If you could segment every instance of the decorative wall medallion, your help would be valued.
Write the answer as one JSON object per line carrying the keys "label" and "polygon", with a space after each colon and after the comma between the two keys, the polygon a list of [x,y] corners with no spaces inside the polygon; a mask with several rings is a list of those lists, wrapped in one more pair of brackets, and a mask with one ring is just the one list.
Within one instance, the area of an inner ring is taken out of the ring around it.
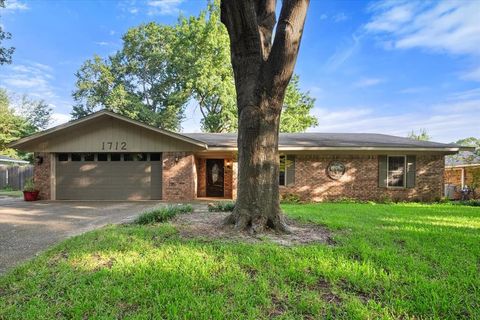
{"label": "decorative wall medallion", "polygon": [[327,175],[332,179],[337,180],[339,179],[345,174],[346,168],[344,164],[338,161],[334,161],[330,163],[327,168]]}

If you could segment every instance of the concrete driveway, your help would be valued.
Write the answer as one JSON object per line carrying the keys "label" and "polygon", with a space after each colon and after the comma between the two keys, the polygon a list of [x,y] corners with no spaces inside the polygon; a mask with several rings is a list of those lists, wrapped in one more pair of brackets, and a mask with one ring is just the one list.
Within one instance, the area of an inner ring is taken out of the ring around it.
{"label": "concrete driveway", "polygon": [[66,238],[107,225],[130,220],[146,209],[161,205],[161,202],[155,201],[136,202],[100,201],[93,202],[87,201],[66,201],[50,202],[46,201],[26,202],[18,198],[0,198],[0,275],[19,263],[34,256],[54,244]]}

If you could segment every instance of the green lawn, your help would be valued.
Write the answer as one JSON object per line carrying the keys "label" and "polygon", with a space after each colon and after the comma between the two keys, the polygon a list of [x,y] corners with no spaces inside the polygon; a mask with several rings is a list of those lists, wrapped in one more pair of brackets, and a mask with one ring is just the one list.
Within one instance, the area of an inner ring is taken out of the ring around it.
{"label": "green lawn", "polygon": [[22,197],[23,196],[23,192],[18,190],[2,189],[0,189],[0,196],[18,197]]}
{"label": "green lawn", "polygon": [[252,244],[215,241],[181,240],[173,227],[168,223],[149,226],[112,226],[70,239],[0,279],[0,319],[100,318],[105,319],[128,318],[235,319],[257,319],[277,317],[281,319],[356,318],[428,319],[480,319],[480,208],[446,205],[395,204],[391,205],[359,204],[318,204],[314,205],[284,205],[283,209],[291,217],[322,224],[332,230],[336,244],[283,247],[269,243]]}

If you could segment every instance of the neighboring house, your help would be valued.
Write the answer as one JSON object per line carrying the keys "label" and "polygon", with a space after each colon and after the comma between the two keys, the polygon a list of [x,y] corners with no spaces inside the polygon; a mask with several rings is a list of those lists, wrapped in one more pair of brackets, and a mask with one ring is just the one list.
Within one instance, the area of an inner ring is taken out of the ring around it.
{"label": "neighboring house", "polygon": [[[445,171],[444,182],[446,186],[446,194],[449,198],[460,199],[461,195],[460,191],[466,187],[470,188],[475,184],[480,184],[480,156],[470,151],[463,151],[457,154],[445,157]],[[480,193],[478,189],[476,191],[476,196],[479,197]],[[476,187],[480,189],[480,186]]]}
{"label": "neighboring house", "polygon": [[[152,127],[108,111],[101,111],[96,113],[13,142],[10,147],[25,151],[35,152],[35,180],[43,199],[102,200],[134,200],[161,199],[169,201],[193,200],[197,198],[236,198],[237,161],[236,134],[176,133]],[[280,134],[279,150],[281,163],[279,181],[281,194],[293,193],[305,200],[319,201],[337,199],[342,197],[377,200],[388,198],[395,200],[435,200],[443,196],[444,156],[457,153],[461,149],[458,145],[419,141],[399,137],[377,134],[299,133],[295,134]]]}
{"label": "neighboring house", "polygon": [[1,155],[0,156],[0,166],[19,165],[25,165],[30,163],[27,161],[16,159],[7,156]]}

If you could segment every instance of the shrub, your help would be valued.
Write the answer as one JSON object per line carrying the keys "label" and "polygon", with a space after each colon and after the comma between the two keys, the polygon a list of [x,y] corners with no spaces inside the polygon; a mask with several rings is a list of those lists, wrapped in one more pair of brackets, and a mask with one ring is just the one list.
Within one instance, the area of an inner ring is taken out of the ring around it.
{"label": "shrub", "polygon": [[28,178],[30,179],[25,180],[25,182],[24,186],[23,191],[32,192],[36,191],[34,182],[33,178]]}
{"label": "shrub", "polygon": [[212,203],[208,204],[208,211],[213,212],[231,212],[234,210],[235,206],[235,202],[215,202],[217,203]]}
{"label": "shrub", "polygon": [[143,225],[155,223],[160,222],[164,222],[172,218],[178,214],[181,214],[193,212],[193,209],[191,205],[182,205],[178,206],[171,206],[160,208],[155,208],[151,210],[145,212],[135,219],[134,223]]}
{"label": "shrub", "polygon": [[281,203],[290,204],[296,204],[301,203],[301,199],[299,195],[292,193],[287,193],[281,197]]}
{"label": "shrub", "polygon": [[470,200],[466,200],[455,202],[452,203],[456,205],[470,206],[477,207],[477,206],[480,207],[480,200],[476,200],[472,199]]}

